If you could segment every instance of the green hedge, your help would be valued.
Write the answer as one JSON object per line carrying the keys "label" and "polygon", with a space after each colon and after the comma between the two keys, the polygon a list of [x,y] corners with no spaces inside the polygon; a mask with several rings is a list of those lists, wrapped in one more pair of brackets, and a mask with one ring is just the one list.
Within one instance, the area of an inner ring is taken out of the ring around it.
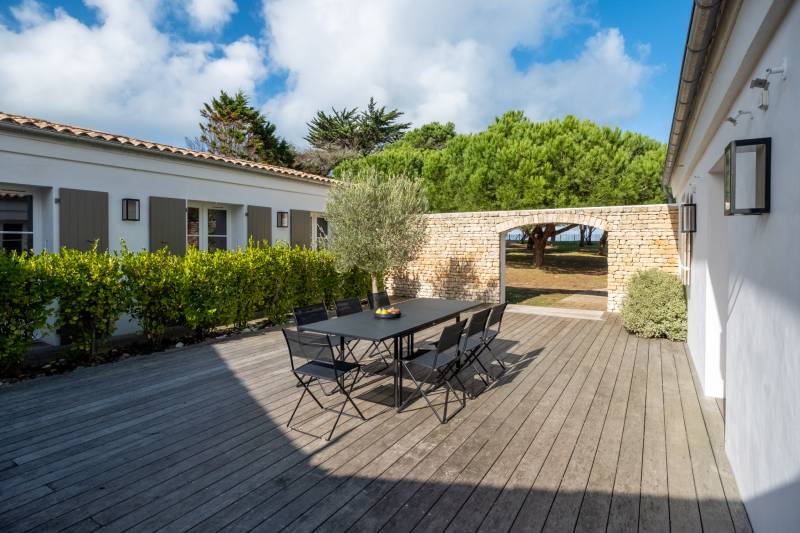
{"label": "green hedge", "polygon": [[0,253],[0,285],[2,292],[0,299],[0,372],[5,373],[15,368],[23,361],[27,348],[34,340],[35,332],[46,327],[47,319],[51,312],[49,305],[54,295],[52,278],[48,275],[44,266],[45,262],[42,257],[37,256]]}
{"label": "green hedge", "polygon": [[21,363],[36,331],[46,331],[49,317],[53,327],[71,340],[73,349],[80,354],[93,354],[104,347],[123,313],[128,313],[137,320],[146,339],[156,346],[162,341],[167,328],[174,325],[186,325],[200,337],[206,336],[215,328],[223,326],[244,327],[252,318],[263,317],[274,323],[283,323],[294,306],[323,301],[330,304],[336,299],[347,296],[364,296],[370,285],[369,275],[360,271],[336,272],[332,255],[327,252],[277,246],[257,246],[252,244],[245,250],[204,252],[191,248],[183,258],[165,252],[108,252],[64,250],[60,254],[24,255],[0,253],[0,286],[4,287],[0,308],[0,370],[7,370]]}
{"label": "green hedge", "polygon": [[623,302],[622,313],[623,323],[626,329],[642,337],[654,338],[663,337],[678,341],[685,341],[687,334],[687,302],[684,288],[680,280],[674,275],[654,269],[637,273],[630,279],[626,296]]}

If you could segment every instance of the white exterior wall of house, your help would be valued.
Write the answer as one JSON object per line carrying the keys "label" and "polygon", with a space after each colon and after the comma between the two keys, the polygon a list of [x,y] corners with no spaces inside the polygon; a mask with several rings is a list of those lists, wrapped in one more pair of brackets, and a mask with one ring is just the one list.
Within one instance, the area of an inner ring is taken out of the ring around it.
{"label": "white exterior wall of house", "polygon": [[[22,133],[0,130],[0,190],[26,191],[33,194],[33,250],[57,251],[61,246],[57,198],[61,188],[108,192],[109,214],[108,229],[109,249],[120,250],[123,240],[130,250],[149,249],[149,196],[186,199],[189,205],[221,206],[228,210],[228,250],[247,245],[246,205],[272,207],[271,233],[273,244],[279,241],[290,242],[290,227],[277,228],[277,211],[309,210],[313,217],[324,211],[330,185],[245,169],[118,147],[33,133]],[[122,198],[140,199],[140,221],[122,221]],[[124,316],[118,323],[117,334],[133,333],[137,326]],[[52,335],[43,340],[57,344],[58,338]],[[315,242],[313,231],[309,242]]]}
{"label": "white exterior wall of house", "polygon": [[[36,188],[34,196],[34,222],[42,231],[34,230],[34,248],[53,250],[59,249],[58,217],[53,206],[59,187],[109,192],[109,246],[111,250],[119,249],[122,238],[130,249],[147,249],[149,244],[148,211],[148,196],[184,198],[190,201],[224,205],[231,210],[231,237],[229,248],[247,245],[244,205],[257,205],[272,208],[272,241],[290,241],[290,228],[277,228],[276,212],[300,209],[319,213],[324,212],[329,186],[280,176],[269,176],[261,172],[149,153],[137,153],[125,148],[31,135],[13,134],[0,130],[0,186],[25,185]],[[122,222],[122,198],[139,198],[141,207],[140,222]]]}
{"label": "white exterior wall of house", "polygon": [[[678,201],[693,192],[697,206],[697,232],[694,237],[689,286],[689,332],[688,345],[705,394],[725,398],[726,449],[755,531],[797,531],[800,523],[800,245],[796,236],[800,223],[800,1],[766,1],[742,2],[718,62],[710,61],[710,83],[703,88],[671,178],[673,192]],[[729,141],[762,137],[772,138],[771,207],[770,214],[723,216],[723,153]],[[764,76],[767,67],[779,67],[785,59],[788,66],[786,81],[775,75],[769,77],[769,109],[759,110],[761,90],[748,88],[750,80]],[[735,126],[724,119],[740,110],[753,112],[752,119],[744,114]]]}

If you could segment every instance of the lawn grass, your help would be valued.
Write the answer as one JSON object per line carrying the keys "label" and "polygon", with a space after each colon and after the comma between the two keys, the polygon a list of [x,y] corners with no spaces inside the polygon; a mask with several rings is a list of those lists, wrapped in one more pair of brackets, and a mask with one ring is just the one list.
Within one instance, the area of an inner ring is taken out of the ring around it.
{"label": "lawn grass", "polygon": [[[534,268],[532,264],[532,252],[523,244],[512,242],[506,242],[506,300],[510,303],[552,307],[567,307],[571,308],[605,310],[606,306],[607,266],[607,258],[597,254],[598,244],[580,248],[577,242],[558,242],[554,245],[548,245],[545,257],[545,264],[540,268]],[[566,302],[562,301],[572,295],[582,295],[586,297],[573,298]]]}

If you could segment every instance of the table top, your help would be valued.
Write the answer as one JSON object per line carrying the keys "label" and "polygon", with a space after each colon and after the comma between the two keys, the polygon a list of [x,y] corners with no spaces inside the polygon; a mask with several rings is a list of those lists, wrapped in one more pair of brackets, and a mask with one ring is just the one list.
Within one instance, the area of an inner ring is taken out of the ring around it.
{"label": "table top", "polygon": [[401,310],[402,316],[396,319],[379,319],[374,317],[372,310],[367,310],[357,313],[301,326],[300,330],[374,341],[381,341],[410,334],[450,319],[481,304],[480,302],[429,298],[418,298],[394,304]]}

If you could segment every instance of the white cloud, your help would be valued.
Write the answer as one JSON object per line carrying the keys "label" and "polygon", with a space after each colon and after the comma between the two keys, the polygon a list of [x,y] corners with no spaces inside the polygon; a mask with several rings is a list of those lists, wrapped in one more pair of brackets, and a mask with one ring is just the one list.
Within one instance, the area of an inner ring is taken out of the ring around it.
{"label": "white cloud", "polygon": [[[522,109],[533,119],[542,120],[570,113],[612,124],[637,115],[641,110],[643,86],[652,68],[646,64],[646,44],[641,45],[635,57],[626,52],[624,38],[617,29],[598,29],[578,53],[556,61],[534,63],[521,72],[516,68],[510,52],[517,47],[535,50],[561,35],[587,22],[573,0],[439,0],[430,3],[417,0],[264,0],[263,12],[268,26],[263,43],[247,36],[233,42],[191,41],[161,29],[162,18],[174,12],[165,0],[83,0],[97,12],[97,23],[88,24],[75,19],[62,9],[46,9],[34,0],[22,0],[10,10],[13,22],[0,22],[0,109],[178,144],[196,132],[200,106],[221,89],[255,94],[271,69],[288,72],[287,89],[260,105],[288,139],[301,145],[307,122],[319,108],[363,106],[372,95],[382,103],[406,111],[406,118],[418,125],[432,120],[453,121],[461,132],[482,129],[499,114],[511,109]],[[182,0],[178,4],[198,27],[219,30],[238,8],[233,0]]]}
{"label": "white cloud", "polygon": [[580,13],[569,0],[508,0],[488,2],[481,0],[443,0],[435,2],[392,0],[365,3],[359,0],[266,0],[264,6],[272,65],[288,72],[289,88],[266,103],[265,110],[288,138],[300,143],[308,120],[317,109],[362,105],[371,97],[405,111],[407,117],[417,125],[431,120],[454,121],[461,132],[484,128],[497,115],[510,109],[523,109],[533,119],[546,119],[570,113],[605,122],[615,122],[635,115],[641,107],[642,86],[651,68],[626,52],[622,35],[615,29],[598,30],[575,58],[547,63],[535,63],[521,73],[515,66],[510,51],[519,46],[535,48],[580,22]]}
{"label": "white cloud", "polygon": [[27,1],[11,12],[21,27],[17,30],[0,24],[0,110],[71,122],[81,125],[182,144],[184,137],[196,133],[200,106],[221,89],[254,92],[256,86],[267,74],[262,50],[252,38],[246,38],[220,45],[204,42],[186,42],[161,32],[155,23],[163,5],[157,0],[86,0],[87,5],[98,10],[98,24],[89,26],[71,17],[62,10],[48,12],[35,3]]}
{"label": "white cloud", "polygon": [[235,0],[185,0],[185,9],[190,16],[194,25],[201,30],[216,30],[220,29],[229,21],[231,17],[238,9]]}

